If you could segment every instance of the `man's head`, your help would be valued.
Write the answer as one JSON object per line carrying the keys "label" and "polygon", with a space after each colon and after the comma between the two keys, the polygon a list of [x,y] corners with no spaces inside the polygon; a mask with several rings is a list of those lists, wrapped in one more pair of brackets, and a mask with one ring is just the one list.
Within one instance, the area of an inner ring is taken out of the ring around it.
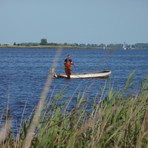
{"label": "man's head", "polygon": [[67,58],[70,59],[70,55],[67,55]]}

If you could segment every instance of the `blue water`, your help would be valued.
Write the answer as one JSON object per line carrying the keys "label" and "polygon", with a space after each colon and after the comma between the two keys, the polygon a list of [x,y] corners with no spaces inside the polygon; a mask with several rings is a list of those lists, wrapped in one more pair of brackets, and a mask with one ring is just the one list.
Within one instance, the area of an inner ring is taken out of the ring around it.
{"label": "blue water", "polygon": [[[131,72],[135,71],[134,78],[136,83],[132,87],[133,91],[137,91],[139,87],[139,83],[148,73],[148,50],[113,50],[111,51],[107,50],[85,49],[81,50],[75,49],[65,49],[61,50],[61,54],[59,58],[56,73],[64,73],[64,69],[63,62],[67,55],[70,54],[72,59],[75,64],[73,67],[73,73],[90,72],[100,71],[105,70],[111,70],[112,72],[110,79],[73,79],[69,80],[63,79],[53,79],[49,93],[48,98],[52,97],[53,94],[59,93],[61,89],[66,88],[65,94],[65,100],[72,96],[76,98],[79,91],[85,92],[85,97],[92,99],[96,94],[101,95],[100,89],[104,86],[105,83],[111,83],[113,88],[118,89],[122,89],[124,86],[128,76]],[[1,114],[5,112],[7,105],[11,110],[11,114],[13,118],[13,122],[14,126],[20,123],[21,116],[25,106],[26,106],[25,113],[26,117],[31,114],[32,109],[37,105],[41,93],[48,74],[53,62],[55,54],[60,50],[50,49],[0,49],[0,110]]]}

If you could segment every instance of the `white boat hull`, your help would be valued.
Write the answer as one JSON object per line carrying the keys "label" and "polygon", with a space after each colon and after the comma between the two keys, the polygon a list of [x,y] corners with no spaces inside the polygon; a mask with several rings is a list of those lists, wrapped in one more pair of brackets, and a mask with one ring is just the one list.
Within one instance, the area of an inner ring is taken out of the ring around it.
{"label": "white boat hull", "polygon": [[[109,77],[109,76],[111,73],[111,71],[103,71],[99,72],[88,73],[84,73],[74,74],[70,75],[70,78],[74,79],[78,79],[93,78],[100,78]],[[65,74],[54,74],[54,77],[59,78],[67,78],[67,75]]]}

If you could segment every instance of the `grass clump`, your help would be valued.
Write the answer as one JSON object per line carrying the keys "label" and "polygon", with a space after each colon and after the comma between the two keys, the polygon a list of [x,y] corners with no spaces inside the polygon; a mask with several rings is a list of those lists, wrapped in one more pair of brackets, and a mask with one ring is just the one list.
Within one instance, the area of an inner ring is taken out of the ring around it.
{"label": "grass clump", "polygon": [[[129,148],[144,148],[148,147],[148,81],[147,83],[148,77],[146,77],[142,83],[141,89],[139,93],[135,96],[131,95],[124,95],[128,88],[133,84],[130,79],[128,79],[125,88],[121,90],[116,91],[112,89],[108,90],[105,100],[98,97],[92,100],[86,99],[83,94],[79,94],[76,100],[71,98],[67,101],[63,101],[64,99],[63,91],[50,100],[48,104],[44,107],[34,133],[33,134],[33,138],[30,147],[33,148],[116,148],[120,147]],[[1,147],[18,148],[26,147],[23,144],[29,128],[31,124],[33,117],[29,120],[22,123],[22,129],[17,139],[12,137],[11,130],[7,131],[7,136],[5,136],[5,139],[1,140]],[[77,103],[73,107],[69,107],[70,103],[75,101]]]}

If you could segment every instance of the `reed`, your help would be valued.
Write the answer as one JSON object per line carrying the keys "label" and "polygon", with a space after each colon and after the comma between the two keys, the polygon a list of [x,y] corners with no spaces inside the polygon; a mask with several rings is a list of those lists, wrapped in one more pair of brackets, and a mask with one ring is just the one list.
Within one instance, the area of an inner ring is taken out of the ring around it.
{"label": "reed", "polygon": [[[144,148],[148,147],[148,76],[144,78],[144,80],[141,84],[140,90],[135,96],[127,94],[126,93],[130,87],[134,84],[132,76],[134,74],[132,73],[127,80],[125,87],[121,90],[114,90],[111,86],[106,95],[105,99],[101,99],[103,95],[99,97],[97,96],[91,100],[85,97],[84,93],[79,93],[75,101],[74,98],[70,98],[66,102],[64,96],[65,91],[63,89],[61,92],[50,99],[48,104],[43,107],[38,120],[35,127],[34,133],[31,140],[30,145],[31,148],[116,148],[120,147],[131,148]],[[19,139],[14,138],[8,125],[6,135],[1,141],[1,147],[18,148],[22,148],[27,135],[34,118],[35,112],[34,113],[29,120],[23,122],[21,130],[19,133]],[[71,109],[69,106],[73,100],[77,103]],[[104,92],[104,88],[102,88],[102,93]]]}

